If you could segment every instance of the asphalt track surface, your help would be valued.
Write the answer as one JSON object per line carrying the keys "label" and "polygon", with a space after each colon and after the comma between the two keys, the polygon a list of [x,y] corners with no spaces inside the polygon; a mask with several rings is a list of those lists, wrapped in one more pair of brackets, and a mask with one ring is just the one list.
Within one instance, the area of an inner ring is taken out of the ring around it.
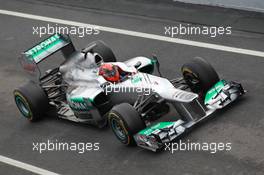
{"label": "asphalt track surface", "polygon": [[174,1],[178,1],[186,3],[204,4],[206,5],[217,6],[229,8],[240,9],[252,11],[255,11],[264,12],[264,4],[262,0],[253,0],[249,1],[245,0],[172,0]]}
{"label": "asphalt track surface", "polygon": [[[166,77],[171,78],[180,76],[179,70],[181,65],[195,56],[203,57],[211,63],[223,78],[238,81],[249,91],[243,99],[224,110],[218,112],[210,119],[182,138],[183,143],[189,141],[196,142],[232,142],[232,150],[220,152],[214,154],[204,151],[178,151],[171,154],[168,150],[157,154],[137,147],[129,148],[123,146],[116,139],[109,128],[101,130],[91,126],[83,125],[48,117],[36,123],[30,123],[22,118],[15,105],[12,95],[13,89],[22,84],[27,80],[23,74],[18,63],[17,58],[21,52],[40,40],[38,36],[32,34],[32,26],[46,25],[47,22],[27,19],[5,15],[0,15],[0,24],[1,28],[0,39],[0,52],[1,56],[0,63],[0,86],[1,107],[0,138],[0,155],[24,162],[60,174],[187,174],[240,174],[264,174],[264,155],[263,151],[264,137],[264,113],[263,109],[264,93],[264,58],[228,52],[190,46],[107,32],[102,32],[98,35],[81,38],[73,36],[73,41],[78,49],[90,42],[99,39],[110,45],[120,61],[139,55],[150,56],[153,52],[160,58],[161,70]],[[164,25],[176,25],[178,21],[173,21],[115,13],[85,9],[73,8],[69,6],[54,6],[50,4],[13,1],[4,2],[0,1],[2,9],[75,21],[160,35],[164,34]],[[201,36],[180,36],[186,39],[260,51],[264,51],[263,47],[264,35],[259,33],[253,33],[234,30],[231,36],[212,38]],[[47,142],[47,140],[57,140],[63,142],[100,142],[100,150],[79,154],[73,151],[57,151],[40,153],[32,150],[32,142]],[[30,172],[4,163],[0,163],[0,174],[31,174]],[[172,117],[178,115],[175,113],[169,113]]]}

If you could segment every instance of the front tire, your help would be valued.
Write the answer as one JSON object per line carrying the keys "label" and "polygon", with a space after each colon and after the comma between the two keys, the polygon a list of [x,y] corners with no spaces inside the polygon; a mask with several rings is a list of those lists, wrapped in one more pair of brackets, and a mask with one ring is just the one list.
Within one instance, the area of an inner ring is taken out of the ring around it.
{"label": "front tire", "polygon": [[47,96],[44,91],[39,85],[31,81],[26,84],[25,85],[18,88],[13,91],[14,99],[17,106],[22,115],[28,119],[30,121],[36,121],[41,118],[42,115],[46,113],[49,108],[49,101]]}
{"label": "front tire", "polygon": [[133,106],[127,103],[123,103],[113,107],[113,109],[109,112],[108,117],[110,126],[112,129],[118,140],[125,145],[130,146],[131,146],[135,145],[135,141],[133,137],[134,133],[135,134],[146,127],[145,124],[140,117],[140,116]]}
{"label": "front tire", "polygon": [[187,84],[194,93],[197,93],[204,97],[207,91],[220,80],[218,75],[213,67],[205,60],[201,58],[197,57],[198,58],[195,58],[189,62],[183,65],[181,69],[184,79]]}

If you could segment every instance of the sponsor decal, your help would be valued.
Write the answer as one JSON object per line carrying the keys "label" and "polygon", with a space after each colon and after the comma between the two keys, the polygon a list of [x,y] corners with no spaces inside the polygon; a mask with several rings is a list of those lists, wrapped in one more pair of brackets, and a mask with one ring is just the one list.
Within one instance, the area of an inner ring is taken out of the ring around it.
{"label": "sponsor decal", "polygon": [[69,100],[68,101],[68,102],[71,108],[76,109],[74,110],[78,110],[87,111],[92,109],[92,106],[89,106],[86,101],[87,100],[85,100],[82,98],[73,98]]}
{"label": "sponsor decal", "polygon": [[155,130],[165,128],[170,126],[175,122],[162,122],[158,123],[154,125],[139,132],[139,134],[145,135],[149,135],[155,131]]}
{"label": "sponsor decal", "polygon": [[25,52],[26,55],[32,57],[33,59],[38,56],[42,52],[55,45],[59,42],[61,41],[60,36],[59,34],[56,34],[52,36],[42,42],[29,50]]}
{"label": "sponsor decal", "polygon": [[137,83],[143,80],[142,79],[142,78],[138,76],[136,76],[132,78],[131,81],[133,84]]}
{"label": "sponsor decal", "polygon": [[225,81],[223,80],[222,80],[218,82],[206,93],[205,100],[205,104],[209,103],[207,102],[209,101],[215,97],[222,89],[225,85]]}

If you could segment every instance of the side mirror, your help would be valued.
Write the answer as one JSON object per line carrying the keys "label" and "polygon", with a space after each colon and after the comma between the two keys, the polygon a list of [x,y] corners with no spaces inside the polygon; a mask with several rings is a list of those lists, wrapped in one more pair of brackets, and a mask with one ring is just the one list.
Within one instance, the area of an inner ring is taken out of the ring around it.
{"label": "side mirror", "polygon": [[157,57],[154,53],[152,56],[152,60],[159,66],[159,62]]}
{"label": "side mirror", "polygon": [[156,55],[154,53],[152,56],[152,60],[155,61],[155,62],[157,69],[158,72],[160,77],[162,77],[162,75],[160,71],[160,64],[158,59]]}
{"label": "side mirror", "polygon": [[136,68],[136,69],[140,67],[142,63],[139,61],[133,66]]}

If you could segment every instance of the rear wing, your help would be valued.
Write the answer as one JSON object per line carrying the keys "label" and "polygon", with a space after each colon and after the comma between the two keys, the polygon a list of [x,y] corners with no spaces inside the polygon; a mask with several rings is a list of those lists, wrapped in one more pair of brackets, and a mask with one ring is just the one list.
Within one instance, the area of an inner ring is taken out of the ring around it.
{"label": "rear wing", "polygon": [[37,64],[44,60],[46,58],[60,50],[61,50],[65,58],[67,59],[67,57],[75,51],[75,49],[69,36],[67,35],[59,34],[55,34],[46,39],[29,49],[24,52],[23,53],[24,57],[30,61],[32,61]]}
{"label": "rear wing", "polygon": [[48,57],[57,52],[58,51],[62,51],[62,53],[65,59],[69,58],[69,57],[72,53],[76,51],[70,38],[68,35],[59,34],[55,34],[51,36],[50,36],[31,48],[23,52],[21,57],[19,57],[19,61],[23,69],[30,75],[30,79],[36,82],[41,78],[41,74],[44,73],[40,70],[39,63],[40,63]]}

